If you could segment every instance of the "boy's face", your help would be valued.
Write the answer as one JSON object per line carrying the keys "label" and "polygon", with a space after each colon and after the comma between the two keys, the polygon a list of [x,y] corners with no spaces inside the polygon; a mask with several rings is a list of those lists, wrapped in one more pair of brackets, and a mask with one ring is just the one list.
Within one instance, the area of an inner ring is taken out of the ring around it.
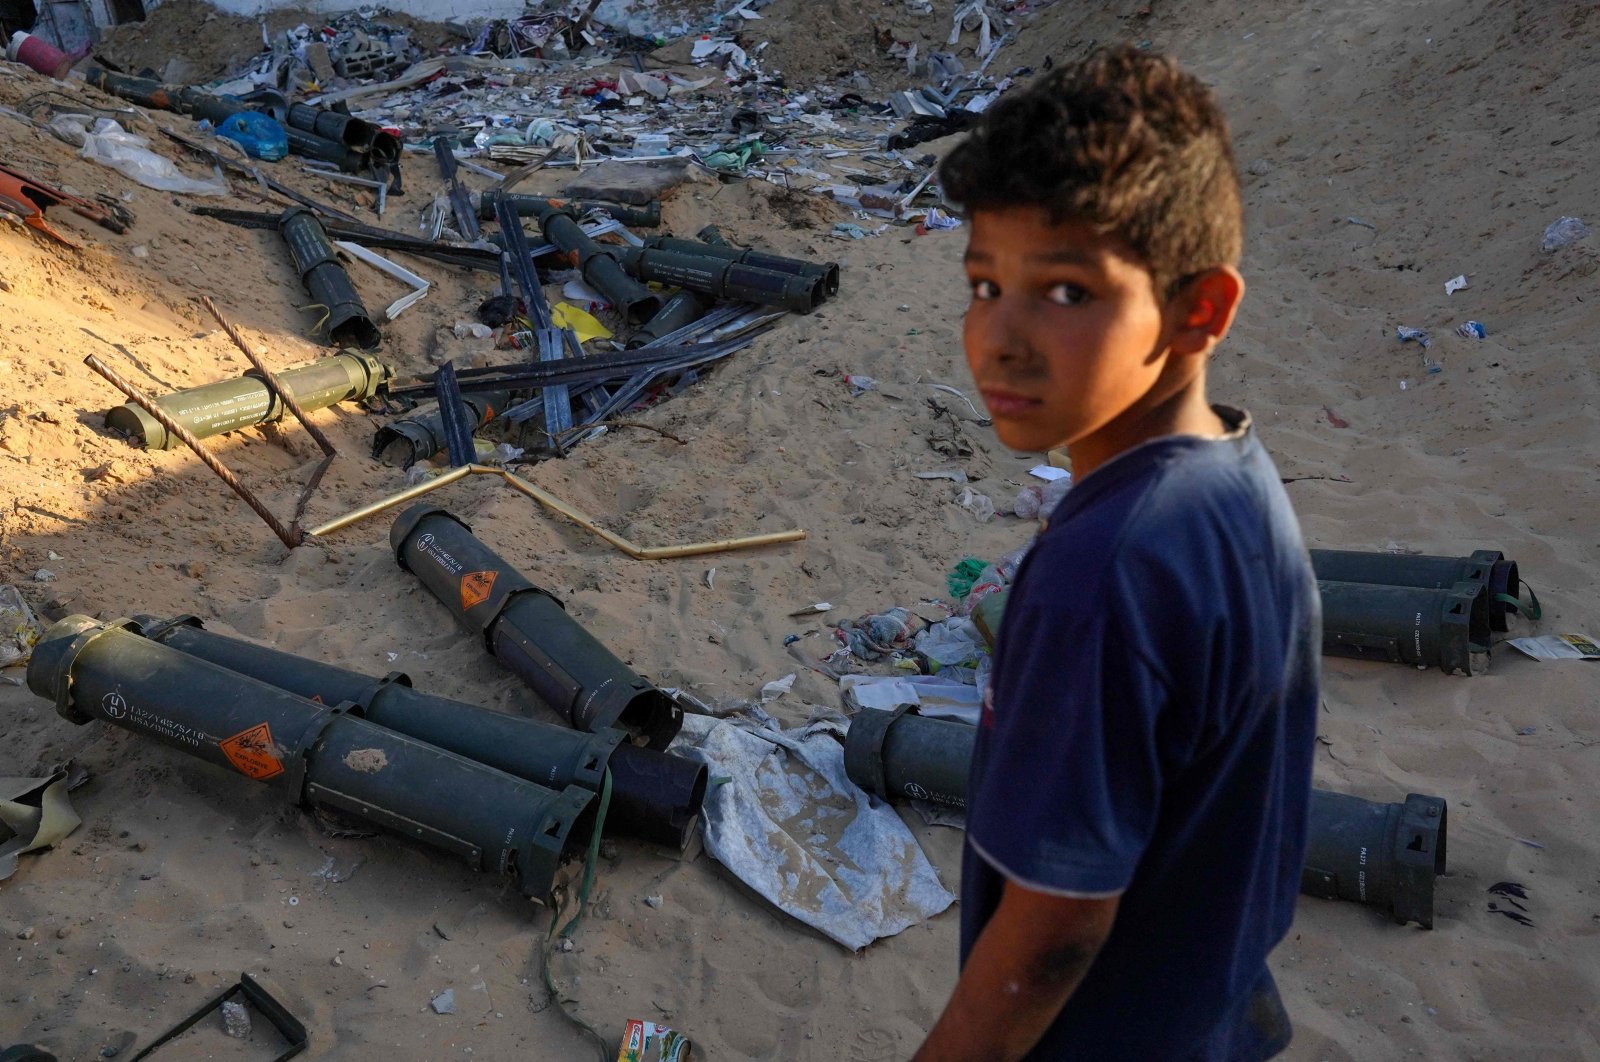
{"label": "boy's face", "polygon": [[1168,359],[1164,300],[1158,299],[1151,274],[1123,241],[1078,222],[1052,224],[1042,207],[1021,206],[973,212],[965,264],[973,295],[965,318],[964,343],[969,367],[1005,446],[1035,453],[1090,436],[1133,407],[1156,387]]}

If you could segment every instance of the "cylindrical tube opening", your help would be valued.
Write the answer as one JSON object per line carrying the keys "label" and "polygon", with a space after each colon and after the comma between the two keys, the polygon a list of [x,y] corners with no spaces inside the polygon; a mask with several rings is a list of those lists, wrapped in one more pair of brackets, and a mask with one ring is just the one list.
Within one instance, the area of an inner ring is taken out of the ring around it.
{"label": "cylindrical tube opening", "polygon": [[612,801],[608,822],[615,822],[620,832],[681,851],[688,843],[698,822],[708,784],[708,770],[704,764],[667,753],[640,748],[625,743],[617,747],[610,760],[613,784]]}

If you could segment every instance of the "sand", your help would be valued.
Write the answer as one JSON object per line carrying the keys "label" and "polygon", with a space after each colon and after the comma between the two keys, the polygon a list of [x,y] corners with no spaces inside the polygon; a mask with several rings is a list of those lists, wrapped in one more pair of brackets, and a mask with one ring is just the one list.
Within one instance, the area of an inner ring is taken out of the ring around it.
{"label": "sand", "polygon": [[[1580,3],[1339,1],[1293,10],[1257,0],[1241,5],[1054,5],[1025,26],[1001,66],[1067,61],[1094,41],[1150,39],[1217,85],[1232,116],[1246,186],[1248,298],[1212,373],[1214,396],[1249,408],[1286,477],[1309,477],[1289,487],[1311,545],[1456,553],[1493,546],[1518,559],[1546,606],[1539,632],[1600,631],[1595,523],[1600,382],[1591,363],[1597,238],[1551,255],[1538,250],[1542,228],[1561,214],[1600,218],[1586,132],[1600,111],[1589,83],[1594,12]],[[830,207],[790,204],[762,187],[691,185],[668,205],[670,227],[685,233],[710,220],[781,251],[846,260],[838,301],[783,326],[642,419],[686,440],[622,429],[528,475],[630,537],[654,544],[800,526],[804,544],[698,560],[634,562],[487,481],[458,484],[440,497],[641,672],[712,701],[749,697],[765,682],[799,670],[783,719],[838,701],[831,682],[798,666],[782,639],[820,658],[828,632],[785,615],[817,599],[846,616],[944,594],[944,572],[963,555],[995,556],[1026,539],[1030,527],[1007,516],[982,525],[952,503],[950,486],[911,473],[954,465],[933,450],[929,379],[967,387],[959,349],[961,233],[832,241]],[[272,980],[312,1031],[312,1059],[593,1058],[591,1043],[549,1003],[538,970],[549,918],[489,877],[403,841],[332,836],[272,792],[121,731],[70,725],[25,689],[0,685],[0,774],[30,773],[71,755],[94,776],[74,797],[86,824],[59,849],[29,857],[0,895],[0,1042],[36,1041],[69,1059],[148,1040],[246,970]],[[100,413],[118,398],[79,362],[95,352],[153,390],[202,382],[246,368],[193,300],[211,293],[276,368],[316,356],[296,282],[274,236],[208,222],[0,117],[9,159],[87,194],[133,191],[134,231],[119,238],[57,210],[51,220],[89,247],[74,253],[0,224],[0,576],[50,614],[196,613],[216,628],[376,673],[405,669],[420,687],[515,712],[528,698],[393,562],[381,519],[289,553],[186,452],[143,453],[102,432]],[[1436,929],[1399,928],[1362,906],[1306,899],[1272,962],[1297,1031],[1290,1059],[1599,1058],[1600,796],[1582,780],[1595,770],[1597,665],[1538,663],[1500,647],[1488,675],[1468,679],[1386,665],[1327,660],[1317,784],[1381,801],[1432,793],[1450,801],[1449,874],[1438,881]],[[910,1055],[955,982],[956,911],[851,955],[756,900],[716,864],[619,840],[602,862],[592,913],[552,969],[577,1014],[613,1037],[630,1016],[662,1021],[693,1035],[708,1059],[892,1060]],[[388,330],[384,354],[411,371],[471,345],[439,335],[489,291],[484,278],[431,268],[438,288]],[[396,488],[396,474],[365,457],[374,419],[346,406],[314,415],[342,451],[310,508],[312,519],[332,516]],[[301,431],[238,432],[217,449],[285,513],[317,456]],[[958,464],[1003,506],[1038,456],[1011,454],[986,429],[964,425],[976,453]],[[907,817],[949,886],[957,883],[961,834]],[[1488,885],[1523,883],[1531,928],[1489,911]],[[1442,372],[1430,376],[1395,326],[1429,328]],[[0,66],[0,102],[14,104],[46,83]],[[877,376],[882,390],[852,398],[833,370]],[[453,988],[456,1013],[435,1015],[428,1001]],[[1489,329],[1481,342],[1453,334],[1470,317]],[[374,304],[394,295],[368,275],[359,281]],[[1443,282],[1460,273],[1470,286],[1447,298]],[[877,9],[837,4],[856,23]]]}

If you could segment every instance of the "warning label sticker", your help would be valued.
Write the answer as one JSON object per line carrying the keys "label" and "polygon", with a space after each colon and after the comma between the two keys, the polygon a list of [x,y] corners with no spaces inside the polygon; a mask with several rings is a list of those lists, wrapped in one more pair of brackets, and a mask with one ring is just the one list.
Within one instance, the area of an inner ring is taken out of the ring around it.
{"label": "warning label sticker", "polygon": [[244,775],[258,781],[269,780],[284,772],[284,767],[276,752],[268,723],[263,722],[220,742],[220,747],[232,765]]}
{"label": "warning label sticker", "polygon": [[487,570],[463,574],[460,583],[460,595],[463,609],[469,609],[485,601],[489,597],[498,572]]}

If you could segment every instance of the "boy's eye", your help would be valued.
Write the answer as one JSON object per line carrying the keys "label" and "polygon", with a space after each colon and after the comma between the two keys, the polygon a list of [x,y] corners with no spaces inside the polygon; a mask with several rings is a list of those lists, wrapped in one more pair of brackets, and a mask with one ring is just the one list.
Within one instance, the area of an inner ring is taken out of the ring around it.
{"label": "boy's eye", "polygon": [[971,284],[972,298],[979,300],[988,300],[997,297],[999,289],[993,282],[985,280],[973,280]]}
{"label": "boy's eye", "polygon": [[1051,301],[1064,306],[1076,306],[1086,300],[1088,294],[1085,289],[1075,284],[1063,283],[1051,287],[1046,297]]}

